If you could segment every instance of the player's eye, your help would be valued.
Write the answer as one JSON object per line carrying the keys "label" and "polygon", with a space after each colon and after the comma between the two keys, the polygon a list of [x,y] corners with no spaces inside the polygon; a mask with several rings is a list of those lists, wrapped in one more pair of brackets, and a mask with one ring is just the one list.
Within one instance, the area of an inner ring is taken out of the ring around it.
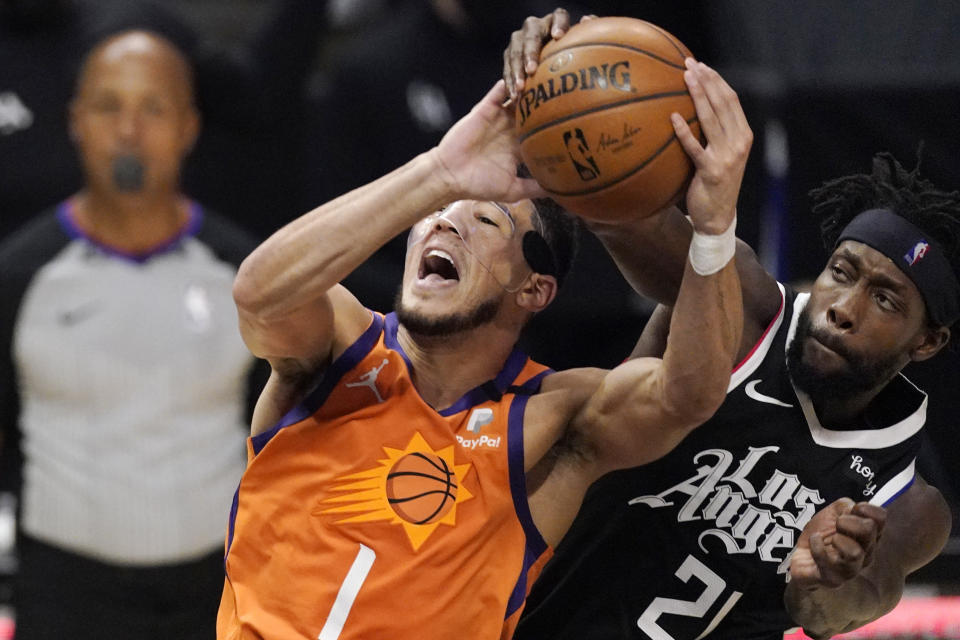
{"label": "player's eye", "polygon": [[849,280],[849,278],[845,271],[838,265],[835,264],[830,267],[831,273],[834,279],[839,282],[845,282]]}
{"label": "player's eye", "polygon": [[497,222],[486,216],[481,214],[477,216],[478,220],[483,223],[497,227],[499,227]]}
{"label": "player's eye", "polygon": [[886,311],[896,311],[897,307],[895,303],[888,295],[881,291],[879,291],[874,294],[874,298],[879,306]]}

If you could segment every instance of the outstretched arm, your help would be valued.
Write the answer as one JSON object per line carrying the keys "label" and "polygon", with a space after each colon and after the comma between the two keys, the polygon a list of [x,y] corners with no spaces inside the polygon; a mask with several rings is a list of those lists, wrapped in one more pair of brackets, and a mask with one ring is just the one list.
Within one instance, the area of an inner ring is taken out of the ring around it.
{"label": "outstretched arm", "polygon": [[[551,545],[559,541],[572,522],[588,486],[598,477],[611,470],[645,464],[666,454],[695,428],[710,417],[724,400],[742,330],[743,308],[731,237],[725,264],[715,273],[698,273],[693,264],[702,265],[695,248],[686,263],[683,279],[672,314],[663,358],[641,357],[629,360],[609,372],[576,369],[552,375],[545,380],[541,393],[530,400],[528,416],[570,411],[575,415],[549,455],[545,455],[544,443],[525,438],[531,508],[538,528]],[[699,220],[695,216],[694,227],[732,232],[733,210],[710,209]],[[657,313],[658,322],[668,320],[669,308]],[[536,427],[525,424],[525,431],[530,435]],[[653,343],[646,348],[656,352],[660,347]],[[716,234],[702,234],[715,241]]]}
{"label": "outstretched arm", "polygon": [[[689,431],[710,417],[723,401],[743,329],[743,311],[740,283],[734,259],[735,245],[734,231],[737,193],[751,137],[743,119],[722,108],[725,95],[704,91],[699,78],[710,71],[689,59],[687,77],[709,143],[705,147],[694,137],[682,117],[673,118],[677,135],[697,169],[686,199],[694,238],[684,262],[684,272],[670,322],[670,329],[662,359],[644,358],[630,360],[609,373],[572,422],[571,429],[592,469],[584,475],[595,476],[615,468],[634,466],[651,461],[673,448]],[[731,164],[739,164],[740,172],[729,169]]]}
{"label": "outstretched arm", "polygon": [[[557,539],[566,529],[588,484],[610,470],[641,465],[661,457],[677,445],[690,431],[708,419],[724,400],[743,331],[744,318],[740,281],[736,266],[734,229],[737,197],[743,165],[752,139],[744,118],[721,108],[727,96],[703,89],[699,78],[709,71],[689,59],[687,78],[709,144],[702,146],[679,115],[673,119],[678,138],[697,169],[687,197],[693,240],[684,259],[683,274],[675,300],[663,358],[635,358],[617,367],[601,378],[579,379],[584,373],[576,370],[552,376],[545,381],[543,402],[564,402],[589,384],[597,390],[582,404],[552,455],[531,474],[535,495],[531,496],[537,524],[550,540]],[[556,401],[549,396],[555,388],[568,392]],[[638,264],[655,253],[632,256]],[[537,506],[548,501],[555,505],[550,511]],[[535,447],[528,447],[531,456],[539,453]]]}
{"label": "outstretched arm", "polygon": [[[716,71],[702,63],[687,59],[685,78],[707,141],[704,154],[711,162],[698,166],[686,193],[686,204],[692,220],[695,208],[709,205],[735,208],[752,139],[752,133],[736,94]],[[637,291],[665,304],[672,305],[678,294],[682,268],[695,228],[674,206],[651,217],[613,224],[589,223],[589,228],[602,242],[626,278]],[[755,343],[779,308],[780,294],[775,281],[764,271],[748,244],[737,242],[736,260],[743,290],[744,330],[738,360]],[[676,117],[673,122],[678,138],[688,150],[693,136],[684,120]]]}
{"label": "outstretched arm", "polygon": [[338,283],[376,250],[424,216],[456,199],[471,198],[511,201],[544,195],[534,181],[516,178],[519,155],[510,111],[502,106],[507,92],[500,81],[473,110],[451,128],[440,144],[387,175],[315,209],[286,225],[261,244],[241,265],[233,288],[243,337],[253,354],[269,360],[276,376],[303,378],[315,373],[359,335],[369,322],[369,313]]}
{"label": "outstretched arm", "polygon": [[901,598],[906,576],[929,562],[943,549],[950,531],[951,517],[945,501],[936,489],[928,485],[918,476],[911,487],[886,509],[867,503],[856,503],[844,497],[816,514],[804,529],[791,559],[790,578],[785,594],[785,605],[795,622],[804,628],[806,634],[819,640],[857,628],[880,617],[894,608]]}
{"label": "outstretched arm", "polygon": [[[634,466],[656,458],[673,448],[689,431],[710,417],[723,401],[743,329],[743,309],[740,282],[734,260],[736,205],[742,174],[753,136],[740,109],[730,108],[737,96],[724,84],[710,82],[720,76],[701,63],[688,58],[685,77],[708,143],[704,146],[693,135],[685,120],[676,113],[671,117],[678,138],[696,168],[686,199],[693,235],[674,308],[662,361],[639,359],[628,362],[611,372],[595,398],[588,404],[587,427],[595,440],[601,471],[622,466]],[[726,263],[706,267],[706,263],[722,259]],[[632,260],[640,264],[645,256],[634,256]]]}

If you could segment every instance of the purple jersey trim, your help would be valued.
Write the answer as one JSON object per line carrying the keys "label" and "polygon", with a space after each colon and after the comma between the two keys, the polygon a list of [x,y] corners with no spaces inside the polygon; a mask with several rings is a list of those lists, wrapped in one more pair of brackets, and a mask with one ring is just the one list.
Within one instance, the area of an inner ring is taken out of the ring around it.
{"label": "purple jersey trim", "polygon": [[408,373],[412,374],[413,366],[408,356],[399,344],[397,337],[398,325],[398,320],[395,312],[391,312],[385,316],[385,326],[384,337],[385,345],[390,349],[399,353],[405,362],[408,369]]}
{"label": "purple jersey trim", "polygon": [[914,483],[916,479],[916,474],[896,493],[892,496],[880,506],[886,507],[889,505],[901,495],[909,489]]}
{"label": "purple jersey trim", "polygon": [[[323,403],[342,376],[363,359],[376,343],[382,330],[383,322],[379,314],[372,313],[372,320],[370,325],[364,332],[325,372],[318,387],[301,403],[289,411],[274,427],[251,438],[251,445],[255,455],[259,454],[273,436],[282,428],[298,422],[313,414]],[[224,559],[224,569],[226,573],[226,559],[232,545],[238,508],[240,484],[234,495],[229,516],[227,544]]]}
{"label": "purple jersey trim", "polygon": [[223,560],[224,564],[224,572],[227,576],[226,561],[233,541],[235,528],[235,523],[238,509],[239,493],[240,486],[238,482],[238,486],[234,494],[229,515],[228,526],[228,538]]}
{"label": "purple jersey trim", "polygon": [[[524,463],[523,438],[523,425],[525,410],[529,396],[516,395],[511,403],[508,415],[508,455],[510,482],[515,511],[526,536],[526,546],[522,568],[516,584],[508,602],[505,619],[517,611],[524,603],[527,591],[527,575],[530,568],[547,549],[548,545],[534,524],[528,503]],[[538,385],[543,376],[550,372],[546,371],[527,382]]]}
{"label": "purple jersey trim", "polygon": [[[448,417],[467,410],[475,406],[491,400],[499,400],[522,370],[528,360],[527,355],[518,349],[514,349],[508,357],[502,369],[494,379],[470,390],[450,406],[436,412],[441,416]],[[397,339],[397,332],[399,324],[396,313],[390,313],[385,318],[385,329],[384,340],[387,347],[400,353],[408,368],[408,373],[412,379],[413,371],[412,363]]]}
{"label": "purple jersey trim", "polygon": [[556,372],[552,369],[546,369],[528,380],[519,386],[519,388],[530,394],[534,394],[538,392],[544,378],[549,375]]}
{"label": "purple jersey trim", "polygon": [[364,333],[333,362],[323,374],[319,384],[302,402],[292,408],[278,423],[268,430],[250,438],[255,455],[259,454],[267,443],[280,429],[297,423],[313,415],[323,404],[344,375],[356,366],[376,345],[383,327],[383,320],[379,314],[371,312],[372,316],[371,323]]}
{"label": "purple jersey trim", "polygon": [[143,252],[136,253],[124,251],[99,242],[88,235],[76,222],[76,215],[72,200],[66,200],[57,207],[56,216],[64,231],[70,238],[82,240],[94,246],[108,256],[138,264],[142,264],[154,257],[176,248],[184,238],[195,236],[200,230],[203,220],[203,210],[200,204],[192,200],[188,200],[188,219],[185,225],[171,238]]}
{"label": "purple jersey trim", "polygon": [[[502,396],[513,381],[522,370],[527,361],[527,355],[515,348],[508,358],[503,368],[492,382],[493,386],[496,390],[498,396]],[[492,400],[498,400],[492,394],[487,383],[469,391],[451,406],[439,412],[442,416],[447,417],[469,409],[476,405]]]}

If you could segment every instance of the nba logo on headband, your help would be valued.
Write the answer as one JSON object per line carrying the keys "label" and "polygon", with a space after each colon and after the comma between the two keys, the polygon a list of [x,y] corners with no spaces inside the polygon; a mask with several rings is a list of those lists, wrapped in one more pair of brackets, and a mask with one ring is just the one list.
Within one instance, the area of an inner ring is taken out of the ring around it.
{"label": "nba logo on headband", "polygon": [[[872,209],[859,213],[840,233],[837,244],[848,239],[865,244],[889,258],[916,286],[924,300],[928,313],[935,324],[947,326],[960,319],[960,284],[947,257],[934,238],[924,239],[927,234],[901,216],[888,209]],[[906,264],[900,263],[901,258]]]}
{"label": "nba logo on headband", "polygon": [[912,266],[922,259],[929,249],[929,244],[925,241],[921,240],[911,249],[912,250],[903,256],[908,265]]}

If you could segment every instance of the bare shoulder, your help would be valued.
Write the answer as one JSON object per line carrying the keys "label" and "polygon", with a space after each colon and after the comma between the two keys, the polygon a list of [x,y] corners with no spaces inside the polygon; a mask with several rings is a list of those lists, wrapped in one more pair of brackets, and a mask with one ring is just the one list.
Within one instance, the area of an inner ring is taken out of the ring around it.
{"label": "bare shoulder", "polygon": [[545,379],[540,392],[529,400],[524,420],[524,451],[529,505],[536,526],[549,544],[556,545],[568,529],[580,506],[584,494],[594,476],[588,455],[581,459],[570,451],[578,446],[570,440],[576,440],[577,435],[571,425],[606,379],[608,370],[591,368],[578,368],[552,374]]}
{"label": "bare shoulder", "polygon": [[920,518],[912,524],[919,524],[929,531],[939,528],[949,528],[951,517],[949,506],[939,490],[926,482],[923,478],[917,475],[909,488],[888,507],[888,512],[892,515],[897,516],[901,514],[910,516],[912,518]]}
{"label": "bare shoulder", "polygon": [[337,285],[328,292],[335,312],[334,319],[334,329],[331,347],[331,360],[336,359],[369,328],[373,320],[373,313],[367,308],[347,289],[341,285]]}
{"label": "bare shoulder", "polygon": [[588,395],[600,384],[609,371],[608,369],[585,367],[581,368],[575,368],[557,372],[545,378],[541,388],[541,393],[566,392],[585,390]]}
{"label": "bare shoulder", "polygon": [[757,341],[777,314],[783,299],[776,279],[765,270],[752,248],[746,243],[738,239],[736,251],[736,261],[741,283],[744,313],[744,335],[741,346],[741,358]]}
{"label": "bare shoulder", "polygon": [[238,300],[237,304],[241,334],[247,346],[254,355],[269,361],[295,360],[305,364],[325,361],[344,349],[363,332],[370,322],[370,313],[343,285],[334,285],[325,294],[278,313],[262,313],[253,305],[247,305]]}
{"label": "bare shoulder", "polygon": [[952,517],[948,504],[938,489],[930,485],[918,475],[912,485],[887,508],[887,516],[883,537],[892,539],[902,549],[904,569],[908,572],[914,571],[931,561],[944,547],[949,536],[952,524]]}
{"label": "bare shoulder", "polygon": [[[326,369],[366,332],[374,320],[374,314],[364,307],[345,289],[338,285],[329,292],[329,302],[337,309],[331,318],[332,328],[322,348],[305,348],[290,355],[275,355],[267,358],[271,367],[271,375],[258,400],[252,422],[252,435],[274,424],[309,393],[318,383]],[[307,346],[309,338],[303,338],[304,342],[296,346]]]}
{"label": "bare shoulder", "polygon": [[560,420],[565,424],[569,423],[601,386],[611,370],[596,368],[575,368],[552,374],[545,379],[538,394],[531,399],[528,411],[533,419],[543,418],[549,421]]}
{"label": "bare shoulder", "polygon": [[551,374],[545,378],[539,392],[528,401],[524,419],[524,443],[525,457],[528,469],[547,454],[550,449],[564,436],[571,422],[602,383],[609,371],[601,368],[575,368]]}
{"label": "bare shoulder", "polygon": [[[285,319],[290,323],[270,328],[273,334],[285,333],[283,347],[262,355],[270,362],[274,374],[289,383],[299,384],[322,373],[328,364],[335,360],[367,330],[373,320],[373,313],[364,307],[346,288],[336,284],[327,294],[322,304],[325,313],[319,314],[313,309],[306,309],[301,316],[293,312]],[[290,337],[293,332],[300,337]],[[318,321],[322,315],[323,323]]]}

